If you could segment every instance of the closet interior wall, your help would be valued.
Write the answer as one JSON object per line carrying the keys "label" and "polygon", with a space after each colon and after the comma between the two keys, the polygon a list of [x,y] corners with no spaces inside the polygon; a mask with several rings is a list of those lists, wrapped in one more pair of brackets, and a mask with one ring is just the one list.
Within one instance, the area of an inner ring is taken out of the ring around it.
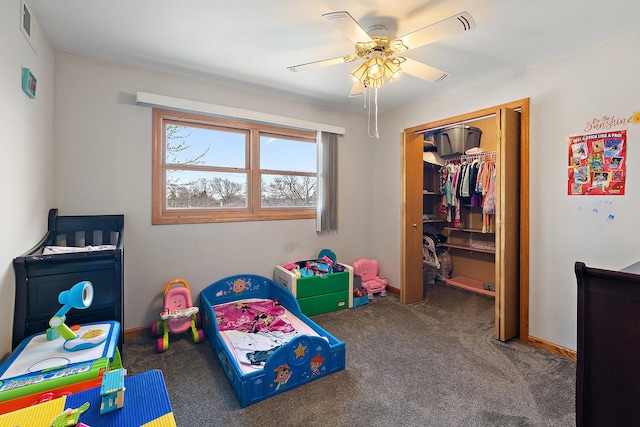
{"label": "closet interior wall", "polygon": [[441,245],[435,235],[443,235],[445,225],[447,224],[447,216],[441,207],[442,203],[441,174],[441,165],[436,163],[430,162],[425,159],[423,163],[423,196],[422,223],[423,245],[423,272],[422,279],[423,293],[425,293],[429,286],[434,284],[438,274],[442,275],[442,271],[440,271],[440,264],[435,261],[437,260],[436,249]]}

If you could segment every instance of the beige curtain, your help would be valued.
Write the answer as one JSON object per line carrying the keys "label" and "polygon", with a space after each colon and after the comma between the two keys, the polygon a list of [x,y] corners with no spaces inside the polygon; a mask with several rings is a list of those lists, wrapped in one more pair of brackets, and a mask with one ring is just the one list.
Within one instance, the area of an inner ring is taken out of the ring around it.
{"label": "beige curtain", "polygon": [[338,135],[333,133],[325,132],[320,132],[317,143],[318,156],[318,192],[317,215],[317,232],[337,230],[337,139]]}

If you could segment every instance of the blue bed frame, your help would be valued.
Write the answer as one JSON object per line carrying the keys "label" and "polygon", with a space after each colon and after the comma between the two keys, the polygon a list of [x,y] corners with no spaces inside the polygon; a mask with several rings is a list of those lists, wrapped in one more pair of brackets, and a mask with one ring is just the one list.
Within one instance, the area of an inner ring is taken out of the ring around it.
{"label": "blue bed frame", "polygon": [[[291,292],[265,277],[245,274],[227,277],[210,285],[200,293],[200,303],[205,333],[243,407],[338,371],[345,368],[345,344],[334,337],[301,312],[298,302]],[[262,369],[243,374],[238,363],[234,358],[232,350],[228,349],[219,332],[213,309],[214,305],[226,303],[250,298],[266,298],[279,301],[281,305],[327,340],[319,337],[304,335],[298,336],[269,356]],[[321,360],[320,368],[312,371],[311,360]],[[287,381],[283,382],[282,372],[286,372]]]}

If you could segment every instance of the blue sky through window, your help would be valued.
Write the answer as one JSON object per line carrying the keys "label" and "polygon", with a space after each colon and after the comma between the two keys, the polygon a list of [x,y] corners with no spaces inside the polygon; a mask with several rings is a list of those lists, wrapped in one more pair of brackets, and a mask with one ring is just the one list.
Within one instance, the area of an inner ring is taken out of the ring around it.
{"label": "blue sky through window", "polygon": [[[178,152],[167,153],[167,161],[182,164],[201,156],[198,160],[200,165],[239,168],[245,168],[245,133],[239,133],[192,127],[179,127],[179,131],[174,136],[183,137],[167,141],[171,147],[183,142],[186,148]],[[262,136],[260,141],[261,159],[261,168],[265,169],[304,172],[316,172],[316,144]]]}

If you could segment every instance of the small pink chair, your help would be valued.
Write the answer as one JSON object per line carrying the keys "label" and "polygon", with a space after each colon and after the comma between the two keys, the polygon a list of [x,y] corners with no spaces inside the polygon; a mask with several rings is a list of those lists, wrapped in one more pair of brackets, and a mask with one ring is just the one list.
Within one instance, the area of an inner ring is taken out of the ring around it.
{"label": "small pink chair", "polygon": [[386,296],[386,286],[388,282],[386,278],[378,276],[379,264],[376,259],[361,258],[353,262],[354,273],[362,278],[362,286],[367,290],[369,299],[372,299],[374,293],[380,293],[380,296]]}

